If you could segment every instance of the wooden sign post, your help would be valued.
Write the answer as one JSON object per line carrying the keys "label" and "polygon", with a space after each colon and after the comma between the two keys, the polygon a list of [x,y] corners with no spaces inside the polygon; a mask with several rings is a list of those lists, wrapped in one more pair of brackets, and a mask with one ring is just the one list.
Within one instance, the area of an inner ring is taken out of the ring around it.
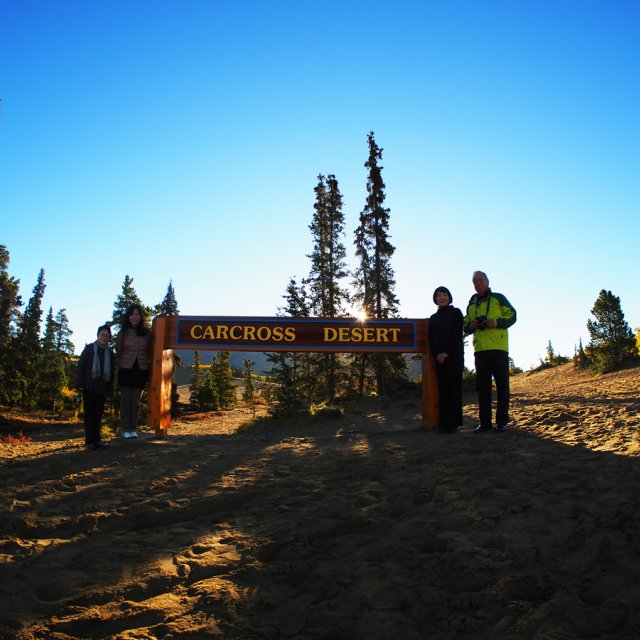
{"label": "wooden sign post", "polygon": [[438,397],[433,358],[429,351],[427,337],[428,319],[357,320],[352,319],[245,317],[172,316],[155,318],[152,327],[152,351],[150,380],[148,390],[148,424],[158,436],[166,436],[171,422],[171,389],[173,369],[173,353],[174,349],[268,352],[365,352],[376,353],[393,352],[422,353],[422,424],[431,430],[437,427],[438,411],[437,401]]}

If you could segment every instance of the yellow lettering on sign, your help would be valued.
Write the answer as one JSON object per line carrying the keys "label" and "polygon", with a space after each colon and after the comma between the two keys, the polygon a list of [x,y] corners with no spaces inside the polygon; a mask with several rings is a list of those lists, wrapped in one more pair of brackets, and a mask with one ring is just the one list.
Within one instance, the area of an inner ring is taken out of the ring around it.
{"label": "yellow lettering on sign", "polygon": [[278,326],[272,327],[265,325],[257,327],[250,325],[235,325],[215,324],[209,325],[193,324],[189,331],[190,337],[195,340],[227,340],[253,342],[257,341],[266,342],[270,341],[279,342],[285,341],[292,342],[296,340],[296,332],[294,327],[288,327]]}
{"label": "yellow lettering on sign", "polygon": [[336,340],[337,338],[337,330],[333,328],[329,327],[325,327],[324,330],[324,337],[323,341],[326,342],[332,342]]}
{"label": "yellow lettering on sign", "polygon": [[374,327],[342,327],[338,328],[328,327],[323,327],[323,342],[356,343],[364,342],[367,343],[397,343],[401,332],[400,328]]}
{"label": "yellow lettering on sign", "polygon": [[207,325],[202,335],[202,339],[209,339],[209,340],[214,338],[214,331],[212,326],[211,325]]}

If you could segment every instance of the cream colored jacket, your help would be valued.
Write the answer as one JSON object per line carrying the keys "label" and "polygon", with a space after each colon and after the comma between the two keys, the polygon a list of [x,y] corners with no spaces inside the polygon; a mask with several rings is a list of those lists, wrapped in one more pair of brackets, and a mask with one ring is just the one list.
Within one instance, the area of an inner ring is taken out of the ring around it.
{"label": "cream colored jacket", "polygon": [[148,370],[150,359],[150,341],[151,337],[149,333],[140,337],[134,329],[129,328],[126,332],[122,331],[119,335],[117,341],[117,350],[119,358],[119,368],[132,369],[137,358],[139,370]]}

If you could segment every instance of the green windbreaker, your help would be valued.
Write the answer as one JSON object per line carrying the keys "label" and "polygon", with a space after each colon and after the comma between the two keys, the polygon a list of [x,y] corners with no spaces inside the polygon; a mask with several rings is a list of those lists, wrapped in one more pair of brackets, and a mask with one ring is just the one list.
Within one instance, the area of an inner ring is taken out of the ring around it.
{"label": "green windbreaker", "polygon": [[[464,334],[473,334],[474,352],[493,350],[500,350],[508,352],[508,328],[516,322],[516,311],[504,295],[492,292],[489,287],[486,299],[479,301],[477,293],[473,295],[468,304],[464,321]],[[481,316],[496,320],[496,328],[476,329],[474,333],[470,325],[471,321]]]}

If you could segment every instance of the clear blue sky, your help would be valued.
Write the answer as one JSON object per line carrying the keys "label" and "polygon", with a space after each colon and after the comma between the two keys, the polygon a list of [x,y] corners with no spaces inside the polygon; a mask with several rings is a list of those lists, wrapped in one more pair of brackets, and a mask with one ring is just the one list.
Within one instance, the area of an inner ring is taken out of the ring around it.
{"label": "clear blue sky", "polygon": [[487,271],[492,288],[508,296],[520,315],[510,334],[512,358],[524,369],[539,362],[550,339],[557,353],[571,356],[580,337],[588,343],[586,320],[602,287],[619,296],[629,325],[640,326],[638,249],[640,233],[640,3],[636,1],[328,1],[140,1],[0,0],[0,240],[11,252],[10,274],[20,279],[23,300],[29,299],[40,267],[46,271],[44,310],[66,308],[77,350],[94,339],[96,326],[109,318],[126,273],[146,305],[158,304],[172,278],[181,313],[199,315],[275,315],[289,278],[307,276],[311,243],[309,229],[318,174],[336,174],[344,199],[347,251],[353,264],[353,233],[366,196],[367,133],[372,129],[381,147],[401,315],[412,318],[431,315],[433,288],[445,283],[462,309],[473,292],[471,276],[475,268]]}

